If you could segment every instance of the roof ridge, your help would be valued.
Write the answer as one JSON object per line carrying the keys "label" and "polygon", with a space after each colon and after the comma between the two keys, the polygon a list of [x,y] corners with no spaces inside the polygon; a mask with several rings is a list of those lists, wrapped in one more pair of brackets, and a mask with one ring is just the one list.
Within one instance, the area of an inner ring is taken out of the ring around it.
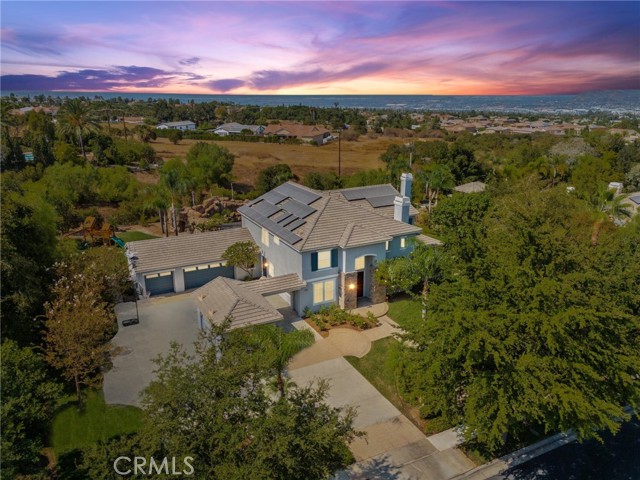
{"label": "roof ridge", "polygon": [[357,225],[353,222],[349,222],[346,226],[340,239],[339,244],[340,247],[343,248],[347,245],[354,229]]}
{"label": "roof ridge", "polygon": [[329,196],[324,196],[324,194],[321,198],[322,200],[326,200],[321,208],[317,210],[317,214],[313,220],[306,223],[308,224],[304,227],[309,229],[308,230],[305,235],[302,239],[302,243],[298,247],[300,251],[303,249],[310,235],[322,214],[333,197]]}
{"label": "roof ridge", "polygon": [[395,190],[398,191],[392,183],[387,182],[387,183],[378,184],[370,185],[366,185],[353,187],[336,189],[329,190],[326,192],[336,192],[349,191],[359,189],[367,188],[371,187],[390,186]]}

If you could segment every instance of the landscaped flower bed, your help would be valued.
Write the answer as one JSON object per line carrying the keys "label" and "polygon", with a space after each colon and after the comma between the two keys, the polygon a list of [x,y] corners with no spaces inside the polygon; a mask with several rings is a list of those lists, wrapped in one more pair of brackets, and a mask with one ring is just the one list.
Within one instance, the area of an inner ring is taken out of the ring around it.
{"label": "landscaped flower bed", "polygon": [[349,327],[358,330],[364,330],[375,327],[379,325],[377,318],[369,311],[367,317],[351,313],[335,305],[321,307],[317,313],[312,313],[307,310],[304,315],[310,325],[321,333],[337,327]]}

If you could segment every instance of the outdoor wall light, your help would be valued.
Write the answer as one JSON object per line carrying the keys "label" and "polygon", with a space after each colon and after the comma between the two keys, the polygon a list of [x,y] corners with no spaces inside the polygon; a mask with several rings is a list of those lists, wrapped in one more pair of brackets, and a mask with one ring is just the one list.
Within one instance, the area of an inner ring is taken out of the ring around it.
{"label": "outdoor wall light", "polygon": [[268,268],[269,265],[268,262],[264,262],[264,268]]}
{"label": "outdoor wall light", "polygon": [[357,286],[353,283],[350,283],[348,286],[349,290],[354,290],[356,287]]}

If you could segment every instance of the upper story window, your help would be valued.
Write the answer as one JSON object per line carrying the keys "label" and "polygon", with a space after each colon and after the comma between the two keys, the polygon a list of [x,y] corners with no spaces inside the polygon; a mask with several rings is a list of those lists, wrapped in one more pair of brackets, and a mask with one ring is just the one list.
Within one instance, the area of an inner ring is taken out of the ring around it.
{"label": "upper story window", "polygon": [[311,253],[311,271],[315,271],[330,268],[334,268],[338,266],[338,249],[331,250],[327,250]]}
{"label": "upper story window", "polygon": [[269,246],[269,231],[265,228],[263,226],[261,234],[261,239],[262,243],[266,246]]}
{"label": "upper story window", "polygon": [[318,269],[330,268],[331,266],[331,251],[329,250],[324,250],[326,251],[322,251],[318,252]]}
{"label": "upper story window", "polygon": [[386,241],[385,244],[386,251],[389,251],[390,249],[390,243],[391,243],[390,241]]}
{"label": "upper story window", "polygon": [[404,249],[405,247],[406,249],[406,237],[401,237],[400,240],[400,248]]}
{"label": "upper story window", "polygon": [[273,237],[273,241],[275,245],[280,245],[280,238],[278,236],[274,235]]}

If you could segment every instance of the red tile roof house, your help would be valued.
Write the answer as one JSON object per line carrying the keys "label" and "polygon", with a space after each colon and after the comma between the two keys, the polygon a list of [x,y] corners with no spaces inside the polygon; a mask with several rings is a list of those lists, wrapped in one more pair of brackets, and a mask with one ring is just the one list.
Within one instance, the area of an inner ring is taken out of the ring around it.
{"label": "red tile roof house", "polygon": [[330,131],[321,126],[315,125],[306,125],[294,123],[282,123],[276,124],[268,125],[264,131],[265,136],[271,135],[283,138],[295,138],[308,143],[315,143],[318,145],[324,144],[324,139],[330,137]]}

